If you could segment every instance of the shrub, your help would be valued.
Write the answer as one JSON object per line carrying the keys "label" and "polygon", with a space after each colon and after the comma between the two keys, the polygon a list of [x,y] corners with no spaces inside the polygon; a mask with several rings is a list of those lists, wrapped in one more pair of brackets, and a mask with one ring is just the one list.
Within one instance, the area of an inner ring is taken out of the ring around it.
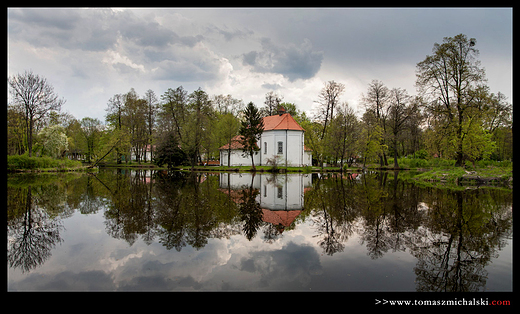
{"label": "shrub", "polygon": [[496,167],[506,167],[504,168],[512,167],[512,162],[508,160],[500,161],[498,161],[486,159],[487,160],[480,160],[476,162],[476,165],[479,167],[487,167],[491,166]]}
{"label": "shrub", "polygon": [[[429,161],[424,159],[418,158],[401,158],[397,161],[400,167],[411,168],[420,168],[429,167],[430,165]],[[393,164],[393,159],[390,161],[389,159],[389,164]]]}
{"label": "shrub", "polygon": [[13,171],[19,169],[31,170],[45,168],[71,168],[81,166],[81,162],[67,159],[54,159],[50,157],[46,156],[42,157],[30,157],[26,154],[22,155],[16,155],[8,156],[7,161],[7,167],[8,171]]}
{"label": "shrub", "polygon": [[415,152],[415,158],[422,159],[427,159],[428,155],[429,155],[427,151],[424,149],[422,149]]}

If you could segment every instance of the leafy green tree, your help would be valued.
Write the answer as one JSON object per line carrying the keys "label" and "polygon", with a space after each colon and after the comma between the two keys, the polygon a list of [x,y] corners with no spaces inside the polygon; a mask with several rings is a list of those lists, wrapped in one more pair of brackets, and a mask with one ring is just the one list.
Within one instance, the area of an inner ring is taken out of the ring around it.
{"label": "leafy green tree", "polygon": [[211,131],[210,128],[213,111],[209,97],[206,92],[199,88],[190,94],[188,99],[189,99],[188,109],[189,119],[185,123],[184,133],[182,138],[181,145],[190,158],[192,167],[196,165],[197,161],[200,160],[203,147],[204,141],[208,136]]}
{"label": "leafy green tree", "polygon": [[[217,118],[215,119],[216,125],[216,132],[214,133],[216,137],[216,141],[219,147],[223,146],[227,143],[231,143],[232,138],[238,134],[240,127],[240,122],[236,116],[229,112],[223,114],[217,113]],[[227,157],[228,159],[227,164],[230,165],[231,149],[231,145],[228,145],[228,152]]]}
{"label": "leafy green tree", "polygon": [[101,122],[96,118],[85,117],[80,121],[81,127],[81,132],[85,139],[87,144],[86,157],[86,161],[90,163],[93,155],[94,155],[95,145],[97,147],[101,129]]}
{"label": "leafy green tree", "polygon": [[313,159],[318,160],[320,165],[323,165],[323,159],[324,155],[323,150],[323,142],[320,137],[322,131],[322,127],[320,123],[316,121],[310,121],[309,119],[305,119],[299,123],[305,131],[304,143],[306,147],[312,149]]}
{"label": "leafy green tree", "polygon": [[241,142],[243,146],[243,152],[244,156],[251,156],[252,164],[253,169],[255,169],[254,160],[254,156],[260,149],[257,144],[263,132],[264,128],[263,121],[260,112],[253,102],[249,102],[245,109],[243,113],[244,117],[241,123],[239,134],[243,136],[243,138]]}
{"label": "leafy green tree", "polygon": [[463,127],[472,108],[477,107],[476,94],[485,80],[484,70],[477,59],[479,52],[475,47],[477,41],[462,34],[452,37],[445,37],[442,44],[435,43],[433,53],[417,64],[417,79],[416,84],[420,89],[422,95],[429,98],[428,108],[431,114],[436,116],[444,121],[444,130],[453,134],[452,138],[455,146],[455,152],[456,166],[462,166],[464,162],[464,138]]}
{"label": "leafy green tree", "polygon": [[373,111],[367,110],[364,114],[362,120],[362,127],[360,135],[358,142],[359,147],[364,160],[363,165],[365,166],[367,159],[374,158],[378,156],[381,156],[382,152],[386,151],[388,147],[382,142],[382,138],[384,134],[383,129],[380,124],[376,122],[375,116]]}
{"label": "leafy green tree", "polygon": [[124,95],[125,102],[124,103],[124,110],[123,123],[128,129],[130,137],[131,149],[137,161],[140,163],[146,147],[148,143],[148,130],[147,123],[148,107],[146,99],[140,99],[133,87],[128,93]]}
{"label": "leafy green tree", "polygon": [[27,149],[26,132],[25,127],[24,114],[21,107],[17,106],[9,105],[7,112],[7,151],[8,155],[12,155],[16,154],[20,155],[24,153]]}
{"label": "leafy green tree", "polygon": [[[112,126],[114,131],[120,135],[124,132],[123,130],[124,108],[124,96],[121,94],[115,94],[108,102],[108,106],[106,110],[107,111],[106,120],[109,125]],[[116,158],[118,164],[121,164],[124,150],[121,149],[123,148],[116,143],[122,142],[119,140],[115,143],[113,143],[116,150],[117,157]]]}
{"label": "leafy green tree", "polygon": [[339,160],[341,169],[343,169],[343,164],[346,159],[350,167],[357,153],[357,143],[359,135],[359,123],[352,107],[350,107],[346,102],[338,106],[336,115],[332,121],[326,138],[327,154],[334,157],[334,163]]}
{"label": "leafy green tree", "polygon": [[182,133],[182,128],[187,120],[188,93],[181,85],[175,89],[169,88],[161,97],[163,102],[162,109],[159,115],[161,119],[163,126],[168,130],[174,130],[178,138],[179,142],[183,142]]}
{"label": "leafy green tree", "polygon": [[462,131],[464,135],[463,142],[463,150],[466,158],[473,162],[480,159],[486,159],[496,148],[496,143],[492,139],[492,135],[488,131],[481,127],[480,122],[477,117],[472,118],[474,119],[469,119],[463,124]]}

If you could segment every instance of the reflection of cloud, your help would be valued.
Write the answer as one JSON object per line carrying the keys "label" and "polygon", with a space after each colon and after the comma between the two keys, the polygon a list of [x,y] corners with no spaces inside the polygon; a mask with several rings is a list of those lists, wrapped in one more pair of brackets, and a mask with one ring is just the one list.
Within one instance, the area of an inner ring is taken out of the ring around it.
{"label": "reflection of cloud", "polygon": [[111,291],[115,290],[113,276],[102,271],[95,270],[76,273],[69,271],[60,272],[54,275],[40,273],[36,272],[31,274],[19,282],[14,283],[10,283],[9,290],[12,291]]}
{"label": "reflection of cloud", "polygon": [[260,286],[272,289],[294,288],[295,286],[302,287],[309,283],[314,275],[319,275],[323,272],[318,253],[315,248],[307,245],[298,245],[293,242],[291,242],[280,249],[272,251],[259,251],[251,253],[250,257],[241,259],[240,270],[253,273],[260,275]]}
{"label": "reflection of cloud", "polygon": [[144,250],[140,250],[139,252],[129,254],[121,258],[113,257],[115,256],[110,256],[102,259],[98,262],[102,265],[108,265],[107,271],[113,271],[120,267],[124,266],[130,259],[138,258],[142,258]]}

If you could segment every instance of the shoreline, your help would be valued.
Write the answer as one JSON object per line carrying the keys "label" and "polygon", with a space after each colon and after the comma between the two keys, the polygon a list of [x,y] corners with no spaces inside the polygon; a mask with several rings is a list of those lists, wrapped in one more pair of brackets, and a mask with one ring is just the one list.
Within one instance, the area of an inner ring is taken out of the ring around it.
{"label": "shoreline", "polygon": [[393,171],[420,172],[408,178],[409,180],[430,184],[447,184],[459,186],[478,185],[507,185],[512,186],[513,178],[513,174],[512,167],[486,167],[474,169],[468,169],[461,167],[435,167],[413,168],[401,167],[397,168],[391,167],[372,166],[362,167],[351,167],[344,169],[337,167],[285,167],[257,166],[255,170],[250,166],[236,166],[232,167],[222,166],[177,166],[170,169],[152,164],[98,164],[95,168],[90,165],[85,165],[78,167],[56,167],[29,169],[8,169],[7,173],[48,173],[71,172],[97,172],[101,168],[120,168],[137,169],[170,170],[175,171],[220,172],[276,173],[346,173],[372,171]]}

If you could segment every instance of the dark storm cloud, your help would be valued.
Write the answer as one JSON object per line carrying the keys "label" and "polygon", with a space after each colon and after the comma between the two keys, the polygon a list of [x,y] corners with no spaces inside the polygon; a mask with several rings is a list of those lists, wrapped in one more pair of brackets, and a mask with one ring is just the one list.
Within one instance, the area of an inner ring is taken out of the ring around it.
{"label": "dark storm cloud", "polygon": [[262,47],[262,51],[252,51],[243,54],[242,59],[244,65],[250,65],[254,71],[262,73],[274,73],[281,74],[292,82],[298,79],[308,79],[313,77],[320,69],[323,58],[323,52],[314,50],[311,43],[308,39],[304,39],[301,45],[290,44],[284,45],[276,45],[268,38],[261,39]]}
{"label": "dark storm cloud", "polygon": [[9,13],[9,31],[12,36],[12,40],[25,40],[39,46],[49,47],[58,46],[68,49],[79,49],[87,51],[99,51],[113,49],[119,39],[129,43],[133,43],[139,47],[158,48],[164,48],[172,44],[178,44],[191,47],[204,38],[200,36],[180,36],[173,31],[160,25],[154,21],[147,21],[134,15],[131,11],[115,12],[109,9],[89,10],[54,9],[11,9]]}
{"label": "dark storm cloud", "polygon": [[245,38],[254,34],[254,32],[253,31],[246,28],[245,30],[243,29],[232,29],[230,30],[227,26],[221,27],[223,28],[219,27],[212,25],[207,29],[210,31],[215,32],[223,36],[228,42],[235,39],[240,38]]}
{"label": "dark storm cloud", "polygon": [[209,61],[200,60],[199,64],[182,59],[178,60],[166,60],[158,64],[158,68],[153,75],[153,79],[162,80],[171,80],[181,82],[188,82],[212,80],[216,78],[216,73],[218,70],[218,65]]}
{"label": "dark storm cloud", "polygon": [[56,10],[34,9],[25,9],[21,10],[9,10],[9,17],[13,20],[28,24],[37,26],[39,28],[54,28],[64,30],[69,30],[75,27],[79,20],[79,16],[76,11],[70,10]]}
{"label": "dark storm cloud", "polygon": [[179,36],[172,31],[161,27],[157,22],[140,23],[135,20],[130,20],[130,21],[121,25],[121,33],[124,38],[134,41],[138,46],[155,47],[163,47],[179,40]]}
{"label": "dark storm cloud", "polygon": [[61,47],[67,49],[78,49],[88,51],[101,51],[109,49],[113,47],[117,41],[118,35],[117,29],[111,26],[115,21],[112,12],[108,10],[85,10],[85,11],[66,9],[12,9],[8,11],[9,17],[9,21],[8,26],[11,37],[10,39],[16,41],[26,41],[37,47]]}

